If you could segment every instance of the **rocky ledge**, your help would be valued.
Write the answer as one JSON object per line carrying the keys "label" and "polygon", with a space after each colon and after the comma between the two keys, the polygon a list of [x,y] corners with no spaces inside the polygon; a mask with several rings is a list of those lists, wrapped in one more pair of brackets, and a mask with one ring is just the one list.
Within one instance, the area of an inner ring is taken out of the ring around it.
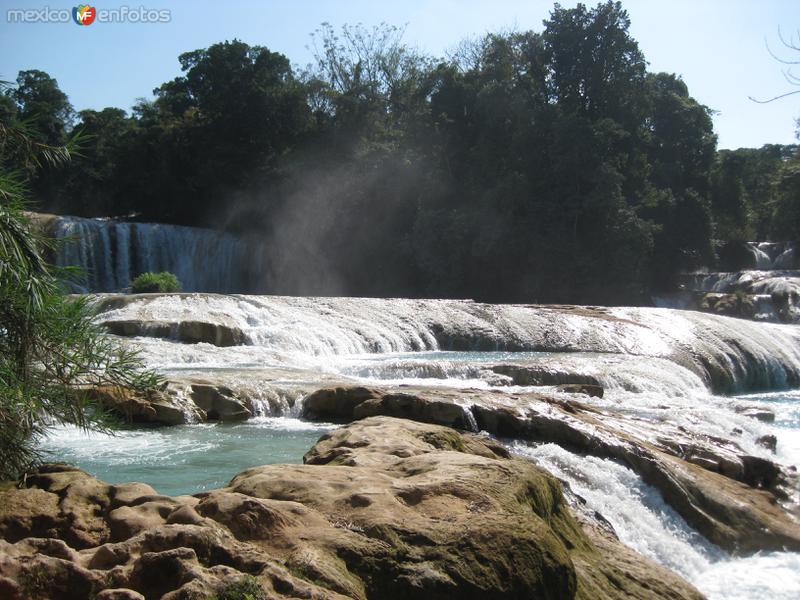
{"label": "rocky ledge", "polygon": [[509,394],[498,391],[431,389],[407,387],[384,389],[351,386],[320,389],[304,399],[305,417],[348,420],[384,415],[483,431],[502,437],[557,444],[577,453],[616,460],[639,474],[645,482],[657,488],[667,502],[691,525],[712,542],[735,554],[747,554],[763,550],[800,550],[800,512],[795,502],[798,486],[797,472],[764,458],[747,454],[733,441],[695,434],[683,428],[601,410],[583,403],[577,394],[555,396],[536,393]]}
{"label": "rocky ledge", "polygon": [[701,598],[699,593],[679,577],[620,544],[611,533],[572,513],[556,480],[527,461],[510,456],[504,447],[488,438],[440,426],[386,417],[369,417],[324,435],[305,456],[303,465],[273,465],[250,469],[236,476],[226,488],[191,496],[163,497],[144,484],[109,485],[71,467],[52,465],[43,467],[17,486],[0,492],[0,595],[4,598],[188,599],[209,597],[250,575],[270,598],[480,598],[670,598]]}
{"label": "rocky ledge", "polygon": [[[256,412],[259,402],[271,402],[267,414],[299,413],[301,405],[305,418],[344,422],[381,415],[441,425],[468,431],[485,431],[496,436],[539,443],[553,443],[580,454],[612,459],[632,469],[647,483],[657,488],[666,502],[707,539],[733,553],[747,554],[763,550],[800,550],[800,508],[797,504],[798,476],[796,469],[744,451],[737,442],[735,431],[727,439],[703,435],[666,422],[644,419],[616,410],[602,409],[588,404],[589,396],[603,396],[603,387],[587,382],[563,384],[545,393],[494,390],[433,388],[401,386],[380,388],[358,386],[333,378],[328,387],[317,389],[308,381],[280,384],[285,387],[256,386],[252,389],[230,382],[187,378],[171,382],[165,390],[144,396],[103,389],[90,390],[107,407],[135,422],[180,423],[188,419],[233,421],[247,418]],[[736,406],[736,411],[760,420],[774,418],[774,414],[754,406]],[[774,452],[779,441],[773,436],[765,436],[753,441]],[[541,375],[539,370],[514,366],[514,378]],[[295,396],[292,407],[279,404]]]}

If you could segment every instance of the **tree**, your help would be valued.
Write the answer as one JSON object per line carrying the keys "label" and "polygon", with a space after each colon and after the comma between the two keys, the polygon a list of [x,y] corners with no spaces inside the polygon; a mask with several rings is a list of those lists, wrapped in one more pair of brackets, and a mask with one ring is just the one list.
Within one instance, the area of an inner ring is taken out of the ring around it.
{"label": "tree", "polygon": [[156,100],[152,106],[141,105],[138,112],[147,116],[138,147],[133,152],[149,180],[145,185],[145,218],[192,224],[211,224],[212,217],[218,216],[221,199],[251,185],[260,185],[276,176],[279,161],[306,132],[311,120],[302,84],[296,79],[287,57],[260,46],[250,46],[237,39],[182,54],[179,59],[184,74],[154,90]]}
{"label": "tree", "polygon": [[549,20],[545,21],[544,43],[551,70],[551,96],[567,110],[581,112],[591,117],[609,117],[627,125],[640,99],[646,71],[646,61],[636,42],[629,34],[630,20],[621,3],[609,0],[590,10],[580,3],[574,9],[565,9],[556,4]]}
{"label": "tree", "polygon": [[335,119],[336,130],[348,143],[354,139],[365,138],[382,143],[395,143],[408,129],[409,121],[415,117],[420,106],[424,106],[426,94],[426,77],[430,68],[430,59],[402,42],[404,29],[383,23],[369,29],[361,24],[353,26],[344,25],[338,34],[330,24],[324,23],[312,36],[315,65],[305,76],[307,82],[323,84],[314,92],[319,108]]}
{"label": "tree", "polygon": [[[56,424],[71,423],[86,429],[102,427],[105,421],[103,413],[82,390],[85,386],[109,385],[121,388],[147,389],[158,383],[155,375],[141,370],[136,354],[120,347],[103,335],[93,321],[94,311],[85,298],[70,299],[63,292],[57,272],[42,259],[42,251],[47,242],[31,229],[29,219],[23,211],[28,190],[23,174],[4,168],[0,171],[0,479],[15,478],[38,459],[37,443],[50,427]],[[22,124],[0,122],[0,151],[26,155],[31,164],[40,165],[44,162],[57,166],[69,159],[74,143],[59,147],[36,141]]]}
{"label": "tree", "polygon": [[800,150],[782,165],[777,174],[775,187],[776,193],[774,208],[772,229],[777,239],[800,241]]}
{"label": "tree", "polygon": [[36,70],[19,71],[16,87],[7,89],[6,94],[16,102],[19,119],[28,123],[37,133],[37,138],[47,145],[58,146],[65,143],[74,118],[74,111],[66,95],[59,87],[57,81],[44,71]]}

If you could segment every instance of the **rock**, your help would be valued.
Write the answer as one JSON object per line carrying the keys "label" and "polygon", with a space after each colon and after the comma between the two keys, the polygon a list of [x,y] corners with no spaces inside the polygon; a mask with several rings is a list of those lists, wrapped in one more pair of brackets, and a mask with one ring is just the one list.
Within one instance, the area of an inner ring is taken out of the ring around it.
{"label": "rock", "polygon": [[377,398],[366,400],[353,408],[353,418],[358,419],[371,416],[382,415],[413,419],[424,422],[440,424],[467,430],[473,429],[470,419],[469,409],[450,402],[440,402],[425,400],[413,394],[401,393],[387,393]]}
{"label": "rock", "polygon": [[585,384],[591,386],[601,387],[600,382],[593,376],[574,371],[570,371],[545,365],[517,364],[501,364],[492,366],[491,369],[494,373],[510,377],[513,385],[526,386],[545,386],[567,384]]}
{"label": "rock", "polygon": [[[800,547],[800,528],[792,515],[778,503],[789,495],[786,475],[776,463],[719,446],[725,440],[693,439],[683,432],[672,432],[687,438],[676,444],[660,438],[663,428],[653,428],[650,437],[661,440],[659,446],[644,438],[635,438],[630,430],[644,431],[647,425],[638,419],[635,424],[626,421],[624,416],[611,415],[574,402],[568,404],[541,394],[510,395],[497,392],[404,388],[402,410],[383,400],[395,396],[396,392],[373,389],[340,387],[320,391],[309,396],[317,410],[325,410],[324,418],[355,418],[365,412],[371,415],[382,414],[451,425],[458,410],[467,418],[463,403],[472,402],[469,412],[478,428],[501,437],[511,437],[556,444],[598,457],[618,460],[638,473],[645,482],[658,488],[667,503],[709,540],[733,552],[746,554],[758,551]],[[449,413],[443,407],[449,403],[454,405]]]}
{"label": "rock", "polygon": [[768,409],[762,407],[748,406],[743,406],[742,405],[734,407],[734,410],[738,413],[748,417],[756,419],[763,422],[770,423],[774,422],[775,418],[775,413]]}
{"label": "rock", "polygon": [[179,589],[185,584],[201,576],[197,554],[192,548],[184,547],[179,547],[155,552],[145,552],[134,562],[129,581],[130,586],[140,592],[147,598],[162,598],[166,593]]}
{"label": "rock", "polygon": [[777,447],[777,439],[775,435],[767,434],[760,437],[756,439],[756,443],[770,450],[775,454]]}
{"label": "rock", "polygon": [[[628,549],[606,531],[573,515],[565,502],[558,481],[526,460],[515,458],[492,439],[439,426],[386,417],[366,418],[327,434],[306,454],[304,465],[271,465],[249,469],[236,476],[226,488],[198,494],[196,498],[157,496],[144,487],[107,485],[77,470],[52,466],[27,478],[30,488],[0,491],[0,529],[5,539],[9,522],[16,522],[14,540],[0,541],[0,588],[10,596],[109,599],[209,597],[242,580],[247,573],[269,598],[406,598],[415,596],[458,599],[541,597],[553,599],[701,599],[700,594],[676,575]],[[75,526],[86,535],[73,535],[83,548],[76,552],[61,542],[30,537],[42,523],[60,535]],[[43,495],[37,504],[24,506],[32,491]],[[61,499],[72,498],[69,507]]]}
{"label": "rock", "polygon": [[355,407],[365,401],[380,398],[380,393],[369,388],[354,386],[325,388],[316,391],[304,398],[303,403],[303,411],[306,416],[335,417],[347,419],[352,419]]}
{"label": "rock", "polygon": [[118,588],[116,589],[106,589],[102,591],[95,596],[95,600],[145,600],[145,596],[131,589]]}
{"label": "rock", "polygon": [[439,424],[469,430],[475,429],[468,408],[449,401],[438,402],[434,400],[421,398],[411,393],[395,392],[381,392],[367,387],[349,387],[324,388],[308,395],[303,401],[304,415],[310,418],[341,419],[359,419],[371,416],[380,415],[411,419],[423,422]]}
{"label": "rock", "polygon": [[192,383],[190,387],[191,391],[190,396],[195,405],[204,411],[208,420],[217,420],[225,422],[248,420],[254,414],[246,408],[242,399],[238,398],[230,388],[213,384],[209,383]]}
{"label": "rock", "polygon": [[[672,311],[670,320],[662,318],[665,308],[605,308],[570,306],[491,305],[465,301],[327,298],[243,297],[208,294],[151,294],[126,297],[99,295],[96,302],[103,311],[98,320],[122,335],[154,335],[223,345],[246,341],[247,319],[273,316],[277,327],[290,327],[302,314],[333,323],[350,323],[363,318],[362,310],[387,317],[377,330],[365,321],[364,344],[379,350],[382,327],[402,334],[414,350],[422,350],[436,343],[441,350],[470,349],[571,353],[600,353],[610,356],[638,356],[671,361],[694,372],[716,392],[725,393],[740,387],[765,387],[775,383],[772,371],[764,369],[763,355],[773,353],[784,373],[779,375],[790,386],[800,385],[800,366],[779,348],[796,346],[797,334],[791,330],[771,330],[769,336],[761,336],[763,324],[689,311]],[[560,381],[557,377],[541,384],[598,383],[572,378]],[[324,336],[308,329],[309,344],[324,343]],[[532,373],[546,377],[547,365],[537,365]],[[416,335],[407,335],[411,316]],[[519,374],[526,364],[514,365]],[[566,368],[564,374],[581,375]]]}
{"label": "rock", "polygon": [[602,398],[604,394],[604,390],[601,385],[583,384],[577,384],[571,383],[569,384],[562,384],[556,387],[557,391],[574,394],[581,394],[589,396]]}
{"label": "rock", "polygon": [[240,329],[215,323],[210,323],[199,321],[181,321],[178,325],[176,338],[182,342],[193,343],[203,342],[212,344],[222,347],[241,345],[245,342],[245,337],[243,333]]}
{"label": "rock", "polygon": [[779,466],[775,463],[769,460],[755,456],[746,455],[741,457],[743,463],[744,469],[742,481],[755,488],[774,489],[783,479],[783,475]]}
{"label": "rock", "polygon": [[700,302],[699,309],[703,311],[711,312],[716,314],[740,318],[750,319],[754,318],[756,310],[756,299],[752,294],[736,293],[732,294],[714,293],[705,293]]}
{"label": "rock", "polygon": [[241,329],[234,326],[221,323],[191,320],[169,321],[116,319],[103,321],[99,324],[111,334],[128,337],[142,336],[171,339],[182,342],[191,343],[207,343],[222,347],[241,345],[245,342],[245,336]]}
{"label": "rock", "polygon": [[156,501],[142,502],[133,506],[123,506],[109,512],[106,518],[111,532],[111,539],[115,541],[128,539],[140,532],[164,523],[169,515],[175,509],[174,502]]}
{"label": "rock", "polygon": [[205,413],[196,406],[178,402],[175,395],[162,390],[150,390],[145,393],[130,389],[122,389],[109,386],[100,386],[83,390],[87,395],[106,409],[119,415],[128,422],[153,424],[172,425],[184,424],[205,419]]}

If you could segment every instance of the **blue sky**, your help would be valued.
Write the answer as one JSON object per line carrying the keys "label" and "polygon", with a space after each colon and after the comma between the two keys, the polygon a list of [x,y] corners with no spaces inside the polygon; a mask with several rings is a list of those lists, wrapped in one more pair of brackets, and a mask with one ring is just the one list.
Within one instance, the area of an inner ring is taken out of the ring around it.
{"label": "blue sky", "polygon": [[[150,97],[153,88],[179,74],[178,54],[233,37],[286,54],[294,64],[304,66],[310,61],[309,34],[325,20],[336,26],[347,23],[407,25],[405,40],[430,53],[440,56],[464,38],[506,28],[540,30],[553,2],[537,0],[454,1],[444,0],[382,2],[374,0],[293,0],[269,1],[237,0],[218,2],[142,0],[91,4],[100,10],[123,6],[171,9],[171,22],[164,24],[138,24],[96,23],[83,28],[72,23],[28,24],[6,22],[8,8],[70,8],[74,5],[53,0],[0,0],[0,79],[13,80],[20,69],[39,68],[54,76],[77,109],[113,106],[129,109],[137,97]],[[800,61],[800,52],[794,56],[780,44],[779,29],[787,37],[800,31],[800,0],[623,0],[632,20],[632,30],[653,70],[680,73],[695,98],[719,112],[714,118],[720,147],[760,146],[765,143],[794,143],[795,118],[800,117],[800,94],[762,106],[749,100],[748,96],[767,98],[790,90],[779,64],[767,53],[766,42],[777,53]],[[575,2],[563,1],[561,6],[573,6]]]}

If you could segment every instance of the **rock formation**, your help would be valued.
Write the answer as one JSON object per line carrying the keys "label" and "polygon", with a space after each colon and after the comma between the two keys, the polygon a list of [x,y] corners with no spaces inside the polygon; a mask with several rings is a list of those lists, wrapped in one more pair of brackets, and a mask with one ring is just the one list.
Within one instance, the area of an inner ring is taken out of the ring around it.
{"label": "rock formation", "polygon": [[72,467],[47,465],[21,482],[21,486],[0,491],[0,594],[4,598],[146,598],[206,598],[249,575],[273,598],[468,598],[700,599],[700,594],[677,576],[620,544],[610,533],[575,515],[568,506],[557,481],[527,461],[510,456],[504,447],[491,439],[439,426],[385,417],[363,419],[326,435],[305,455],[305,465],[273,465],[250,469],[236,476],[226,488],[189,496],[167,497],[142,484],[107,485]]}

